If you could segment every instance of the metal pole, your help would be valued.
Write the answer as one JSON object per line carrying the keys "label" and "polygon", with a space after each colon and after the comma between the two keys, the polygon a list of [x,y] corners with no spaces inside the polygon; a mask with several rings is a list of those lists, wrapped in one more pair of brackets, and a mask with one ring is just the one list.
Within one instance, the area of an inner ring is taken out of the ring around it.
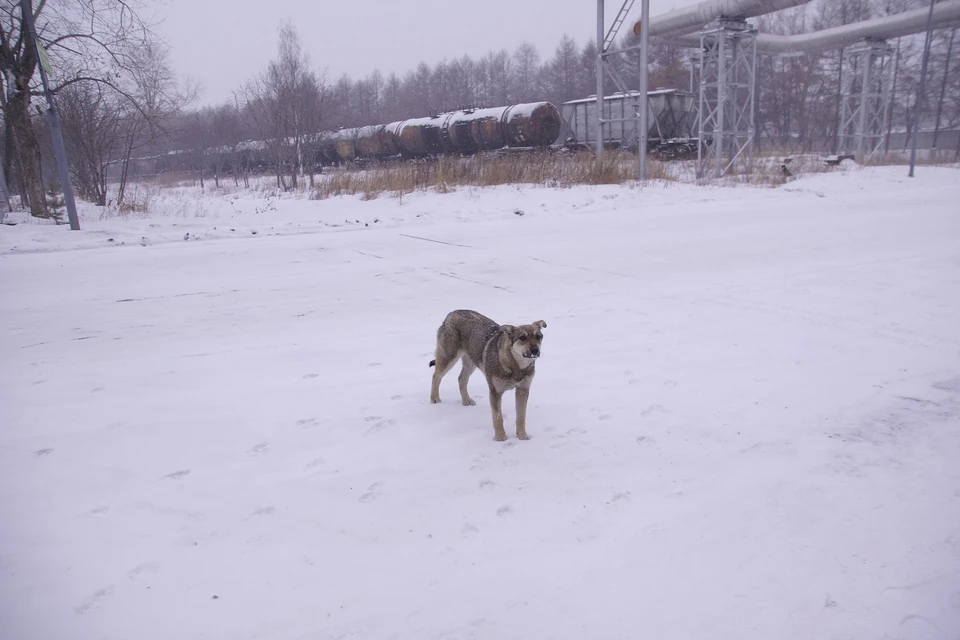
{"label": "metal pole", "polygon": [[898,78],[900,57],[901,53],[901,38],[898,38],[893,76],[893,84],[887,109],[889,113],[886,130],[885,153],[889,153],[890,145],[890,137],[892,132],[893,122],[895,112],[893,111],[896,98],[896,91]]}
{"label": "metal pole", "polygon": [[908,176],[914,177],[919,134],[920,116],[925,87],[926,76],[931,45],[932,39],[932,26],[935,0],[931,0],[927,23],[924,52],[922,62],[921,76],[915,110],[913,132],[914,136],[912,144],[910,166]]}
{"label": "metal pole", "polygon": [[865,152],[865,147],[867,132],[867,117],[871,102],[869,95],[871,80],[871,69],[874,59],[873,52],[869,51],[865,55],[863,66],[860,91],[860,114],[858,127],[859,131],[857,143],[857,153],[859,162],[864,163],[866,159]]}
{"label": "metal pole", "polygon": [[723,160],[724,140],[726,136],[725,109],[725,103],[727,99],[727,89],[726,48],[727,32],[721,27],[717,34],[718,41],[717,46],[718,87],[717,91],[718,101],[714,139],[715,160],[714,177],[718,179],[723,175]]}
{"label": "metal pole", "polygon": [[596,112],[596,153],[598,162],[602,160],[603,146],[602,123],[603,99],[603,79],[604,71],[603,66],[604,44],[604,0],[597,0],[597,52],[596,75],[596,97],[597,101]]}
{"label": "metal pole", "polygon": [[71,230],[80,230],[79,221],[71,183],[66,155],[59,118],[48,82],[35,27],[31,0],[21,0],[22,18],[33,41],[39,62],[38,66],[45,95],[48,105],[47,112],[51,136],[51,140],[55,156],[59,179],[68,213],[68,218]]}
{"label": "metal pole", "polygon": [[[749,115],[748,128],[749,126],[748,170],[752,172],[754,160],[754,145],[758,146],[759,136],[756,131],[756,76],[757,56],[756,33],[751,40],[752,54],[752,69],[748,79],[749,95]],[[756,151],[758,155],[760,150],[757,147]]]}
{"label": "metal pole", "polygon": [[844,138],[846,133],[845,121],[846,117],[847,101],[844,91],[845,87],[843,77],[844,54],[845,50],[840,48],[840,54],[838,68],[838,99],[836,111],[836,128],[834,144],[834,153],[839,155],[841,146],[841,138]]}
{"label": "metal pole", "polygon": [[705,69],[705,58],[704,51],[706,44],[706,39],[702,28],[700,34],[699,65],[699,71],[698,78],[699,84],[697,118],[697,134],[698,138],[697,151],[697,175],[698,179],[705,173],[704,148],[704,131],[705,95],[706,89],[704,85]]}
{"label": "metal pole", "polygon": [[640,181],[644,181],[646,176],[646,167],[649,126],[648,117],[649,113],[648,94],[648,47],[649,25],[649,0],[642,0],[640,40],[640,62],[639,97],[641,105],[639,114],[638,177]]}

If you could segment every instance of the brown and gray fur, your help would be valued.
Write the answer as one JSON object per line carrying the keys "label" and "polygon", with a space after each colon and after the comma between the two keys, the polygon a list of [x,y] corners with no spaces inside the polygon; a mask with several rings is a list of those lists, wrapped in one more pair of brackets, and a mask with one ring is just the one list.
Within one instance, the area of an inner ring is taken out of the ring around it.
{"label": "brown and gray fur", "polygon": [[519,439],[529,439],[526,429],[526,412],[530,389],[535,373],[535,361],[540,355],[543,328],[547,326],[543,320],[524,325],[501,325],[473,310],[457,310],[448,314],[437,331],[436,357],[429,365],[434,367],[430,399],[432,403],[440,403],[439,388],[440,382],[458,360],[462,359],[462,369],[458,378],[462,401],[465,406],[476,405],[467,390],[467,383],[472,373],[479,368],[487,380],[496,441],[506,440],[501,406],[503,394],[511,389],[516,389],[516,432]]}

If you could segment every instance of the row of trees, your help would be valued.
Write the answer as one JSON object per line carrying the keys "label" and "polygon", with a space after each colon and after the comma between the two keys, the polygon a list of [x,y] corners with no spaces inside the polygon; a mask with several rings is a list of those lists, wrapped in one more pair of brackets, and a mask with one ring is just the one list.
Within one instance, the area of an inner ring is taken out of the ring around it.
{"label": "row of trees", "polygon": [[[290,187],[311,173],[312,145],[319,131],[399,120],[469,106],[491,106],[539,100],[560,103],[596,92],[596,43],[580,44],[565,34],[547,59],[530,43],[522,43],[513,51],[492,51],[476,60],[466,55],[429,66],[425,62],[402,76],[374,71],[361,80],[343,76],[333,81],[313,66],[294,27],[281,24],[276,57],[220,106],[188,110],[197,90],[177,79],[169,67],[166,51],[142,17],[136,0],[39,0],[35,13],[41,41],[51,58],[73,179],[79,196],[101,205],[122,200],[137,158],[154,157],[168,164],[199,167],[217,181],[228,170],[237,180],[248,170],[273,170],[279,186]],[[842,74],[852,72],[842,50],[795,57],[761,57],[758,64],[757,124],[763,139],[783,148],[828,149],[836,140]],[[46,126],[32,100],[38,96],[37,61],[31,37],[23,30],[19,4],[8,1],[0,18],[0,70],[3,74],[3,172],[11,189],[19,192],[34,215],[47,216],[45,178],[55,179],[45,138]],[[761,32],[792,34],[832,27],[926,5],[926,0],[817,0],[810,5],[759,19]],[[953,31],[939,30],[934,40],[923,113],[926,127],[960,128],[960,75],[953,55]],[[914,115],[923,35],[897,40],[891,128],[907,129]],[[658,43],[650,54],[650,86],[686,88],[691,81],[692,50]],[[611,58],[611,65],[628,86],[636,86],[639,51]],[[616,46],[635,45],[635,35],[627,33]],[[255,148],[257,160],[242,160]]]}

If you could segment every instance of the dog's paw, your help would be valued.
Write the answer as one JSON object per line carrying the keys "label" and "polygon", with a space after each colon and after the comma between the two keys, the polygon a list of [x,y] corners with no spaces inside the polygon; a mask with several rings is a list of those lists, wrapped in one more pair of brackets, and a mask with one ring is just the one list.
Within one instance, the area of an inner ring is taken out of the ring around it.
{"label": "dog's paw", "polygon": [[465,400],[463,400],[463,405],[466,406],[474,406],[477,404],[476,403],[473,399],[469,398]]}
{"label": "dog's paw", "polygon": [[506,441],[507,439],[506,433],[498,433],[496,434],[495,435],[494,440],[499,442]]}
{"label": "dog's paw", "polygon": [[530,438],[529,434],[525,432],[521,433],[517,433],[517,438],[521,440],[529,440]]}
{"label": "dog's paw", "polygon": [[437,404],[441,402],[440,398],[438,397],[432,397],[431,396],[430,401],[433,404]]}

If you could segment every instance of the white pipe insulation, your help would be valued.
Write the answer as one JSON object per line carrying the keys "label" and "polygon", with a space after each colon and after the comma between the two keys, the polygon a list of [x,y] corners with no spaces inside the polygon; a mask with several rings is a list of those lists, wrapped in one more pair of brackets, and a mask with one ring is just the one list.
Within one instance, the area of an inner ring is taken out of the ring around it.
{"label": "white pipe insulation", "polygon": [[[649,21],[649,36],[665,36],[686,34],[700,29],[706,24],[719,17],[746,19],[806,4],[811,0],[706,0],[695,5],[678,9],[652,17]],[[639,34],[640,22],[634,24],[634,33]]]}
{"label": "white pipe insulation", "polygon": [[[925,32],[929,9],[925,7],[900,13],[803,34],[793,35],[757,34],[756,39],[757,50],[760,54],[813,53],[842,48],[866,39],[884,40]],[[960,0],[942,0],[934,5],[933,18],[933,28],[947,28],[960,26]],[[668,37],[671,42],[691,47],[700,47],[700,40],[698,34]]]}
{"label": "white pipe insulation", "polygon": [[[925,32],[929,9],[926,7],[918,9],[805,34],[788,36],[769,34],[757,34],[757,52],[771,54],[795,52],[812,53],[844,47],[865,39],[887,40],[892,38]],[[942,28],[960,25],[960,0],[943,0],[933,6],[933,28]]]}

